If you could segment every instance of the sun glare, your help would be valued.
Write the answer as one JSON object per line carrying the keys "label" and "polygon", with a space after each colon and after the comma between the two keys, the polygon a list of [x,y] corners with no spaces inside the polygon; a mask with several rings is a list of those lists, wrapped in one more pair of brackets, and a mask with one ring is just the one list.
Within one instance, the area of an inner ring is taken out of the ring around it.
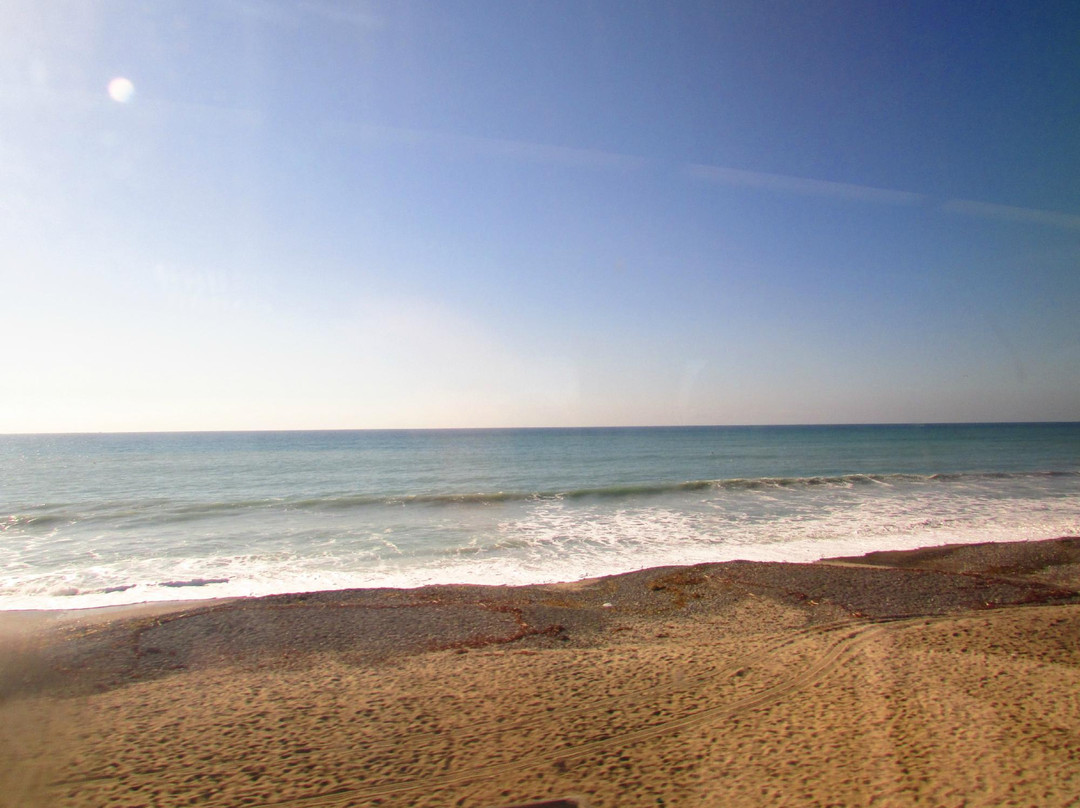
{"label": "sun glare", "polygon": [[124,77],[116,77],[111,80],[108,85],[108,95],[115,101],[119,103],[127,103],[132,99],[135,89],[133,83],[128,79]]}

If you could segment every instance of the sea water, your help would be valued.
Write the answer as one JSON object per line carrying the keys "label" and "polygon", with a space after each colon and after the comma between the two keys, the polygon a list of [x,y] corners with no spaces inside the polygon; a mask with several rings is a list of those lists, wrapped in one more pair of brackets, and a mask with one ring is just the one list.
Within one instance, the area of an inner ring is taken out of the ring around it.
{"label": "sea water", "polygon": [[797,561],[948,543],[1039,539],[1080,533],[1080,423],[1062,424],[625,428],[121,434],[0,436],[0,609],[87,607],[158,600],[239,596],[356,587],[405,587],[436,583],[520,584],[571,580],[661,565],[740,559]]}

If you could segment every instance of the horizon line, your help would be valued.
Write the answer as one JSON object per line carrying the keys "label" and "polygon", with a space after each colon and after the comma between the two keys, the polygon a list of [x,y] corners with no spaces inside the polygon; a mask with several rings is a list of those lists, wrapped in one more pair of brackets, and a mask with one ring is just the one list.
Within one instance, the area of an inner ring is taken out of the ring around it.
{"label": "horizon line", "polygon": [[854,427],[896,427],[1078,425],[1080,420],[1042,419],[1038,420],[921,421],[811,422],[753,423],[646,424],[628,425],[516,426],[464,427],[361,427],[234,429],[198,429],[53,431],[33,432],[0,432],[0,437],[127,435],[257,434],[375,432],[467,432],[591,430],[703,429],[803,428]]}

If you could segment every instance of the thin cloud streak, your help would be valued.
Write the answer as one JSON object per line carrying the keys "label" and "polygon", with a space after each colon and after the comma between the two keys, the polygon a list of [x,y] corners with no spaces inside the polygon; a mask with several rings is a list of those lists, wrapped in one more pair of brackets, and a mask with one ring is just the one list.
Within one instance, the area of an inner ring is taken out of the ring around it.
{"label": "thin cloud streak", "polygon": [[[572,167],[630,172],[660,163],[643,157],[610,151],[556,146],[527,141],[480,137],[417,129],[366,124],[330,123],[325,125],[328,131],[344,136],[358,136],[378,142],[415,147],[428,146],[475,154]],[[679,170],[684,177],[737,189],[742,188],[775,193],[836,199],[875,204],[910,206],[931,206],[932,198],[928,195],[915,192],[687,162]],[[957,199],[943,202],[939,210],[993,220],[1003,220],[1080,230],[1080,216],[1065,213]]]}
{"label": "thin cloud streak", "polygon": [[[928,195],[905,191],[798,177],[699,164],[689,164],[684,168],[686,175],[694,179],[708,181],[734,188],[748,188],[779,193],[826,197],[884,204],[911,205],[927,204],[930,199]],[[941,211],[997,221],[1001,220],[1061,228],[1071,230],[1080,230],[1080,216],[1061,212],[1004,205],[961,199],[949,199],[940,206]]]}
{"label": "thin cloud streak", "polygon": [[417,146],[432,146],[487,156],[505,157],[530,162],[562,165],[572,167],[625,171],[640,170],[649,162],[640,157],[598,150],[563,147],[527,141],[480,137],[425,130],[364,124],[331,124],[327,125],[327,130],[344,135],[358,135],[372,140],[396,145]]}
{"label": "thin cloud streak", "polygon": [[943,211],[986,219],[1035,224],[1073,230],[1080,230],[1080,216],[1054,211],[1050,211],[960,199],[950,199],[941,206]]}
{"label": "thin cloud streak", "polygon": [[814,196],[893,205],[915,205],[925,203],[928,197],[918,193],[836,182],[699,164],[688,164],[684,170],[686,175],[694,179],[707,181],[735,188],[746,188],[807,196]]}

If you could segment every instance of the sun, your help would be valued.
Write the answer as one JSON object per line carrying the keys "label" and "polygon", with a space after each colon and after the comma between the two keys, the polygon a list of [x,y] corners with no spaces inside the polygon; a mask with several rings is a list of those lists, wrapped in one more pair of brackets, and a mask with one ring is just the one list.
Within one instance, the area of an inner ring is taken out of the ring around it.
{"label": "sun", "polygon": [[134,85],[130,80],[124,77],[115,77],[108,84],[108,95],[115,101],[119,103],[127,103],[132,99],[135,90]]}

